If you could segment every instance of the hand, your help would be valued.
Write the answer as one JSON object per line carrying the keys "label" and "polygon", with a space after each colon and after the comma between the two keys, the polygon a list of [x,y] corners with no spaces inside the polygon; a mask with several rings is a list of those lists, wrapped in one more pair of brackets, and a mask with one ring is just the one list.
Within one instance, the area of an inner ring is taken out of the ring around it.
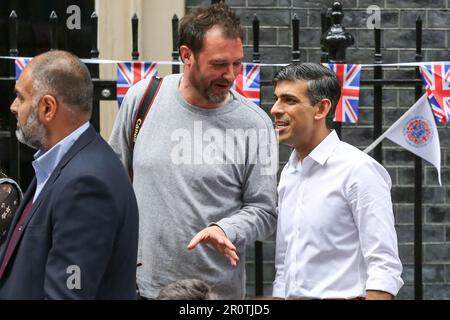
{"label": "hand", "polygon": [[219,252],[224,255],[229,259],[232,266],[236,268],[239,259],[236,253],[236,248],[226,236],[224,232],[220,227],[214,225],[205,228],[195,235],[189,243],[187,248],[190,250],[194,249],[198,244],[203,243],[209,243]]}

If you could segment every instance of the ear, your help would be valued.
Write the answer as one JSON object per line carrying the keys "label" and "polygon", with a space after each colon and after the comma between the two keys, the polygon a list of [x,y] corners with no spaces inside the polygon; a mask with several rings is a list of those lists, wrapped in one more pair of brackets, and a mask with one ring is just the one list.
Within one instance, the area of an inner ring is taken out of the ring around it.
{"label": "ear", "polygon": [[326,119],[327,116],[330,111],[331,113],[332,105],[332,104],[330,100],[328,99],[323,99],[318,103],[318,107],[315,116],[314,115],[315,120],[319,120]]}
{"label": "ear", "polygon": [[57,100],[51,95],[44,95],[41,100],[38,107],[39,109],[39,114],[41,122],[43,122],[48,123],[54,119],[57,112],[59,106]]}
{"label": "ear", "polygon": [[193,53],[191,49],[187,46],[185,45],[181,45],[179,49],[181,59],[185,65],[190,65],[192,62],[193,57]]}

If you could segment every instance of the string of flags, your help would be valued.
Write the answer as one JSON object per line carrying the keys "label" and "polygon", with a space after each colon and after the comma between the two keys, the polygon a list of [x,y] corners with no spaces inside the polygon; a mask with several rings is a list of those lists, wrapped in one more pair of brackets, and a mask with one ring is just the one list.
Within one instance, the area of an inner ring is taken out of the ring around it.
{"label": "string of flags", "polygon": [[[419,66],[425,87],[427,96],[436,120],[442,123],[448,122],[450,118],[450,62],[438,62],[436,63],[426,63],[414,64]],[[341,97],[336,108],[334,121],[345,123],[358,123],[361,68],[363,64],[324,64],[326,67],[335,72],[341,85]],[[141,61],[133,61],[129,62],[117,62],[117,98],[120,106],[125,94],[132,85],[147,77],[157,75],[157,64],[161,62]],[[233,86],[234,89],[257,105],[261,106],[260,91],[261,84],[260,77],[261,64],[247,63],[243,63]],[[15,58],[16,80],[24,68],[31,58]]]}
{"label": "string of flags", "polygon": [[[431,163],[437,170],[439,183],[441,186],[441,158],[439,137],[437,127],[433,117],[439,122],[444,123],[449,122],[450,116],[450,62],[434,62],[432,63],[415,63],[419,68],[422,77],[426,92],[410,109],[368,147],[363,151],[368,153],[385,138],[387,138],[420,157]],[[341,97],[336,108],[334,121],[346,123],[358,123],[358,117],[361,68],[362,64],[322,64],[335,73],[341,85]],[[145,78],[157,75],[157,62],[145,61],[134,61],[130,62],[117,62],[117,99],[120,106],[126,93],[132,85]],[[234,89],[260,107],[260,68],[262,64],[243,63],[239,73],[233,85]],[[32,58],[15,58],[16,80]]]}
{"label": "string of flags", "polygon": [[[129,62],[121,62],[117,63],[117,99],[119,106],[121,105],[124,97],[130,87],[143,79],[158,75],[157,62],[145,61],[131,61]],[[233,85],[233,89],[234,89],[260,107],[260,64],[244,63],[241,66],[240,71]],[[32,58],[17,58],[15,61],[15,74],[16,80],[19,78],[22,71]]]}

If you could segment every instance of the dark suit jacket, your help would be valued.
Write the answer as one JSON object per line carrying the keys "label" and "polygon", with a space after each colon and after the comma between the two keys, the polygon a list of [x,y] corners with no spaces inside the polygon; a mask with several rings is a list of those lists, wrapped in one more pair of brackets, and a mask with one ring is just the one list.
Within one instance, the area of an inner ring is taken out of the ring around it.
{"label": "dark suit jacket", "polygon": [[[19,241],[0,280],[0,299],[134,299],[136,295],[136,271],[138,228],[138,209],[131,183],[123,166],[107,143],[97,134],[93,128],[89,127],[72,146],[54,170],[34,204],[21,232]],[[8,235],[8,243],[18,218],[33,195],[36,187],[36,179],[34,178],[16,214]],[[6,249],[1,254],[2,260]]]}

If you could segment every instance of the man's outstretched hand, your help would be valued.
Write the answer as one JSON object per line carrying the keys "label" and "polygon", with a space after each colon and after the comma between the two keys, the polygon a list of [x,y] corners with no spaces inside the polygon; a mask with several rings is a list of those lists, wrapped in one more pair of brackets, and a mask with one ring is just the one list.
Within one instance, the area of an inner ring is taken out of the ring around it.
{"label": "man's outstretched hand", "polygon": [[212,245],[217,251],[224,255],[229,259],[232,266],[236,267],[239,259],[236,253],[236,247],[232,243],[227,237],[224,232],[220,227],[214,225],[205,228],[195,235],[189,243],[187,248],[190,250],[194,249],[198,244],[203,243],[208,243]]}

